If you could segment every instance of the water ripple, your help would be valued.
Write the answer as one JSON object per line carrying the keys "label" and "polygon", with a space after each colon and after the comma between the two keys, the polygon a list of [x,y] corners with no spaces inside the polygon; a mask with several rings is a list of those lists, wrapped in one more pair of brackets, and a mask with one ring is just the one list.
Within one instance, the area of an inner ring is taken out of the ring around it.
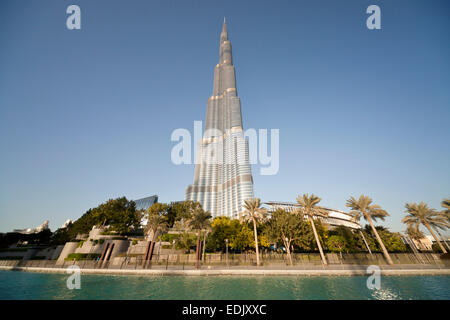
{"label": "water ripple", "polygon": [[301,300],[324,299],[353,299],[364,300],[369,299],[386,300],[409,299],[450,299],[450,276],[384,276],[381,280],[381,288],[377,290],[369,290],[366,286],[366,277],[359,276],[349,277],[311,277],[293,276],[289,277],[261,276],[248,277],[244,276],[197,277],[169,276],[149,276],[81,275],[81,290],[67,290],[66,281],[69,275],[32,273],[7,271],[0,271],[0,299],[187,299],[191,300],[216,299],[244,300],[249,299],[294,299]]}

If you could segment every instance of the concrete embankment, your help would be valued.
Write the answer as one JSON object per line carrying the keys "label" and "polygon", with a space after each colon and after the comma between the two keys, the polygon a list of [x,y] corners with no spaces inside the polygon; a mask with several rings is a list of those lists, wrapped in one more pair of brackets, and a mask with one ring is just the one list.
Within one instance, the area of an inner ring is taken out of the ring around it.
{"label": "concrete embankment", "polygon": [[[360,268],[338,269],[246,269],[213,269],[191,270],[168,270],[148,269],[144,270],[122,269],[80,269],[81,274],[119,275],[161,276],[254,276],[366,276],[373,273],[367,272],[367,268],[358,267]],[[381,267],[381,275],[387,276],[420,275],[450,275],[450,268],[428,268],[424,269],[410,267],[406,269],[396,268]],[[5,266],[0,266],[0,270],[36,272],[45,273],[68,273],[68,269],[64,268],[21,267]]]}

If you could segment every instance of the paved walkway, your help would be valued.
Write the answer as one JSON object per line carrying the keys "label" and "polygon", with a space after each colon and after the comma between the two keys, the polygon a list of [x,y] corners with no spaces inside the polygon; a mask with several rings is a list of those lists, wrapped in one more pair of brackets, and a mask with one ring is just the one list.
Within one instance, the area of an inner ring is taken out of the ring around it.
{"label": "paved walkway", "polygon": [[[276,269],[251,267],[247,268],[234,268],[210,269],[204,266],[201,270],[193,269],[189,270],[153,269],[80,269],[82,274],[102,274],[125,275],[137,275],[160,276],[167,275],[190,276],[227,276],[231,275],[242,276],[366,276],[374,272],[367,272],[367,266],[343,265],[333,265],[333,266],[310,268],[287,267],[283,269]],[[434,265],[395,265],[393,266],[379,266],[381,270],[381,275],[389,276],[390,275],[450,275],[450,267],[441,267]],[[20,267],[4,266],[0,266],[0,270],[26,271],[30,272],[53,273],[67,273],[67,268]]]}

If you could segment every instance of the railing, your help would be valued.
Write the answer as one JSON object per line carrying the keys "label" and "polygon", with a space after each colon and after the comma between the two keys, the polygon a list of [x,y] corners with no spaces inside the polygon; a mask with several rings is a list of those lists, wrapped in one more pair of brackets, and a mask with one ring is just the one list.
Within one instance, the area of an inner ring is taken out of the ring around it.
{"label": "railing", "polygon": [[[181,270],[194,269],[196,264],[196,259],[195,254],[161,254],[155,255],[143,268],[144,256],[122,257],[116,257],[106,261],[82,260],[65,261],[61,264],[56,264],[56,260],[0,260],[0,266],[9,267],[63,268],[65,268],[71,265],[76,265],[83,269],[164,269]],[[231,253],[227,254],[218,254],[206,254],[201,262],[201,268],[217,269],[230,268],[245,268],[256,266],[256,254],[246,253],[239,254]],[[326,254],[328,265],[332,266],[335,265],[387,265],[384,256],[380,253],[369,254],[363,253],[349,253],[341,254],[330,253]],[[432,265],[440,267],[450,267],[450,261],[440,260],[439,254],[427,253],[420,253],[416,254],[408,253],[391,253],[390,255],[395,265]],[[323,266],[319,253],[293,253],[292,258],[293,266],[303,268],[320,268]],[[260,255],[261,267],[266,268],[290,268],[290,262],[286,254],[276,253],[263,253]]]}

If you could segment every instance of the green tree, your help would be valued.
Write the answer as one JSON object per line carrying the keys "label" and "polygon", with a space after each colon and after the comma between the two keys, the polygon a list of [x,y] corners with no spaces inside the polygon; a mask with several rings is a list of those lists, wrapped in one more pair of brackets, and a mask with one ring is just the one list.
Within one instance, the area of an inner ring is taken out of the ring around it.
{"label": "green tree", "polygon": [[201,207],[200,203],[196,203],[192,208],[191,214],[187,221],[187,227],[191,230],[197,231],[197,246],[196,250],[197,256],[197,268],[199,268],[201,259],[200,254],[200,244],[201,234],[202,230],[206,229],[210,227],[210,220],[211,216],[210,212],[206,211]]}
{"label": "green tree", "polygon": [[267,210],[261,207],[261,202],[259,198],[251,198],[253,199],[244,200],[244,211],[242,214],[241,219],[246,222],[253,222],[253,228],[256,252],[257,267],[260,265],[259,252],[258,239],[257,224],[265,220],[267,214]]}
{"label": "green tree", "polygon": [[145,235],[149,236],[151,233],[153,243],[155,242],[159,234],[161,234],[168,229],[168,220],[167,215],[168,205],[163,203],[155,203],[148,208],[145,214],[145,218],[147,219],[147,223],[145,229]]}
{"label": "green tree", "polygon": [[255,246],[254,238],[254,234],[251,229],[250,229],[246,223],[242,223],[244,224],[241,224],[237,233],[231,237],[230,242],[230,247],[234,250],[242,251],[250,248],[254,248]]}
{"label": "green tree", "polygon": [[129,201],[124,197],[115,199],[111,199],[95,208],[91,212],[92,215],[97,222],[102,221],[102,225],[109,225],[111,230],[120,234],[124,234],[136,229],[139,228],[142,215],[136,208],[134,201]]}
{"label": "green tree", "polygon": [[238,219],[233,219],[233,220],[228,217],[223,216],[219,216],[214,219],[211,224],[211,232],[208,237],[207,244],[207,249],[210,251],[224,251],[226,246],[225,238],[230,240],[238,234],[241,229],[241,225]]}
{"label": "green tree", "polygon": [[50,242],[54,245],[59,245],[64,244],[69,241],[71,240],[68,232],[68,228],[59,228],[52,234]]}
{"label": "green tree", "polygon": [[407,248],[401,237],[402,236],[398,233],[391,232],[388,230],[382,230],[384,231],[379,231],[379,234],[388,251],[391,252],[406,252]]}
{"label": "green tree", "polygon": [[449,223],[445,216],[442,213],[438,212],[434,209],[428,207],[428,205],[423,202],[418,203],[406,203],[405,207],[408,215],[402,219],[402,222],[408,225],[416,225],[418,230],[420,224],[424,225],[435,239],[443,253],[447,253],[446,249],[442,245],[438,238],[433,231],[432,228],[436,228],[445,229],[449,227]]}
{"label": "green tree", "polygon": [[[364,246],[364,241],[363,243],[362,237],[354,233],[350,228],[343,226],[338,226],[329,232],[330,236],[330,237],[335,235],[336,236],[342,237],[344,239],[345,243],[344,251],[347,252],[357,252],[362,250]],[[328,240],[327,243],[328,245]]]}
{"label": "green tree", "polygon": [[173,202],[168,205],[167,213],[168,223],[169,227],[171,228],[174,226],[175,222],[186,220],[188,219],[190,215],[195,204],[193,201],[184,201],[180,202]]}
{"label": "green tree", "polygon": [[326,218],[328,215],[328,211],[318,206],[318,204],[322,199],[312,194],[310,197],[307,193],[302,196],[298,196],[296,200],[299,206],[299,208],[296,213],[303,216],[307,216],[309,220],[311,227],[312,227],[316,242],[324,265],[328,265],[323,251],[318,232],[317,233],[316,227],[314,221],[314,217],[321,217]]}
{"label": "green tree", "polygon": [[418,241],[424,238],[425,236],[419,229],[418,227],[413,225],[414,224],[410,224],[406,226],[408,227],[407,228],[405,232],[407,236],[414,240]]}
{"label": "green tree", "polygon": [[362,229],[360,233],[361,238],[362,242],[365,239],[370,252],[382,252],[381,248],[378,244],[377,246],[377,241],[375,236],[372,232],[371,228],[367,223],[363,229]]}
{"label": "green tree", "polygon": [[304,244],[305,239],[304,235],[308,233],[310,227],[303,217],[299,215],[294,215],[289,213],[282,209],[277,209],[272,215],[270,220],[268,223],[267,232],[271,241],[278,243],[283,243],[291,266],[293,265],[292,255],[291,252],[291,248],[295,243]]}
{"label": "green tree", "polygon": [[419,224],[417,223],[406,223],[407,227],[405,233],[410,239],[414,240],[418,243],[419,247],[420,250],[424,250],[424,248],[421,242],[421,238],[422,239],[426,236],[420,231],[419,226]]}
{"label": "green tree", "polygon": [[344,237],[339,235],[331,235],[327,240],[327,245],[330,251],[335,252],[339,252],[341,258],[342,260],[342,252],[346,249],[348,248],[348,243]]}
{"label": "green tree", "polygon": [[357,219],[362,215],[369,224],[377,240],[388,263],[392,266],[393,262],[388,252],[373,223],[378,218],[384,221],[384,218],[390,215],[378,205],[372,203],[372,199],[367,196],[361,195],[357,201],[353,196],[347,201],[346,206],[354,210],[349,213]]}
{"label": "green tree", "polygon": [[58,240],[63,241],[66,239],[70,240],[75,239],[78,234],[86,234],[90,232],[94,226],[109,225],[109,230],[121,234],[125,234],[139,229],[142,216],[141,212],[137,210],[133,201],[129,201],[124,197],[115,199],[111,199],[95,208],[90,209],[65,230],[60,230],[58,233]]}
{"label": "green tree", "polygon": [[196,235],[192,234],[188,232],[184,232],[180,234],[180,235],[177,239],[176,244],[176,248],[179,249],[186,250],[187,253],[190,253],[190,249],[195,245]]}

